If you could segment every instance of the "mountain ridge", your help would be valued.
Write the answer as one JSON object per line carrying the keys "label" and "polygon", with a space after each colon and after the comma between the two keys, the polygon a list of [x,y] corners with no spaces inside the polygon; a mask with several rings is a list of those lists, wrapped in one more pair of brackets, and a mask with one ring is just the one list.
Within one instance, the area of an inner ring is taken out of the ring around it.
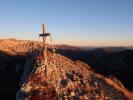
{"label": "mountain ridge", "polygon": [[[117,79],[110,79],[98,74],[91,69],[88,65],[80,61],[74,61],[68,58],[57,53],[54,53],[50,51],[48,51],[48,61],[49,63],[47,67],[48,68],[47,72],[47,77],[49,78],[44,78],[46,77],[45,73],[45,69],[44,65],[40,65],[33,70],[34,66],[38,63],[35,56],[40,55],[35,53],[38,52],[38,48],[36,52],[32,51],[29,50],[29,46],[34,46],[32,45],[25,45],[28,46],[28,50],[25,50],[26,47],[20,50],[27,52],[29,53],[24,53],[25,55],[30,54],[26,57],[26,61],[21,70],[22,72],[21,77],[19,82],[20,84],[20,88],[16,94],[16,99],[19,100],[22,98],[26,98],[30,100],[37,98],[43,99],[40,98],[51,99],[45,95],[47,95],[56,99],[58,98],[59,100],[64,98],[69,99],[97,99],[111,99],[120,100],[118,99],[124,100],[128,99],[131,100],[132,98],[132,93],[127,90],[121,83],[122,82],[117,82]],[[21,55],[23,54],[19,52],[16,48],[12,55]],[[2,49],[1,51],[5,52],[9,51],[11,54],[13,49],[9,48],[8,47],[9,50]],[[14,40],[19,43],[18,44],[14,46],[11,44],[13,48],[18,45],[21,47],[22,45],[19,44],[20,41]],[[29,42],[21,41],[25,44],[31,44]],[[16,68],[21,66],[19,65],[14,67],[16,67]],[[29,74],[31,76],[28,78]],[[55,74],[53,76],[52,72],[53,73]],[[49,90],[50,91],[45,91],[45,90]],[[25,70],[29,69],[29,71]]]}

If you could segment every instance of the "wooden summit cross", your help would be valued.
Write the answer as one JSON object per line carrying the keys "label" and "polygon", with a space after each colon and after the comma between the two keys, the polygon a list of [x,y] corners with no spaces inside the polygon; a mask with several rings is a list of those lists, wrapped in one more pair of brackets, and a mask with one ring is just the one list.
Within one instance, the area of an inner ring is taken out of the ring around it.
{"label": "wooden summit cross", "polygon": [[44,24],[42,24],[42,34],[39,34],[40,38],[41,36],[43,40],[43,50],[44,62],[46,65],[47,61],[47,51],[46,40],[47,36],[51,36],[49,35],[51,34],[46,32],[46,28]]}

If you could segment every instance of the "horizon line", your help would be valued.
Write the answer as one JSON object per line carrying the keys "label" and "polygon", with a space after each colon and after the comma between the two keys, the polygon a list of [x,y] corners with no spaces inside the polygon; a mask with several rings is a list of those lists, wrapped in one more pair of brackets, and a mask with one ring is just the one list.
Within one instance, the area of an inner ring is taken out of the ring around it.
{"label": "horizon line", "polygon": [[[94,44],[96,45],[88,44],[90,45],[82,44],[74,44],[60,43],[54,43],[55,46],[56,45],[62,45],[69,46],[82,47],[133,47],[133,45],[100,45],[102,44],[98,45]],[[16,40],[29,41],[34,41],[43,42],[41,41],[40,41],[32,39],[26,39],[12,38],[0,38],[0,40]],[[51,44],[51,43],[47,43],[50,44]],[[52,43],[52,44],[53,44],[53,43]]]}

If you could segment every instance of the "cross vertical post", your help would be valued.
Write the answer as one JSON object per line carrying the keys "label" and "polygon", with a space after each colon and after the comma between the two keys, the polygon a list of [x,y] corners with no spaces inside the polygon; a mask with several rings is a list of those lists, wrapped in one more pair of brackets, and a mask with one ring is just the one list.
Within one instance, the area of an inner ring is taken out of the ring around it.
{"label": "cross vertical post", "polygon": [[46,33],[46,28],[44,24],[42,24],[42,34],[39,34],[40,38],[41,36],[43,40],[43,53],[44,61],[45,65],[47,62],[47,52],[46,39],[47,36],[50,36],[50,33]]}
{"label": "cross vertical post", "polygon": [[42,28],[43,40],[43,54],[45,62],[46,65],[47,61],[47,54],[46,41],[46,37],[44,36],[46,32],[46,28],[44,24],[42,24]]}

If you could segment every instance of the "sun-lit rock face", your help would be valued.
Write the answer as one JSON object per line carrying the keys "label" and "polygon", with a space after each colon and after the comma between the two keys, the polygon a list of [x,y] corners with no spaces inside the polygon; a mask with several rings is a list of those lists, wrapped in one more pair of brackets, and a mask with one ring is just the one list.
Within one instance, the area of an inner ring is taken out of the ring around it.
{"label": "sun-lit rock face", "polygon": [[104,77],[99,75],[92,71],[88,65],[82,62],[78,61],[73,61],[59,54],[55,54],[51,52],[48,52],[48,55],[47,64],[44,64],[44,59],[38,60],[35,58],[41,54],[38,53],[30,57],[27,62],[24,69],[25,69],[21,78],[21,87],[18,91],[16,95],[16,99],[19,100],[24,100],[22,99],[31,100],[80,100],[127,100],[128,96],[127,97],[124,91],[123,93],[124,88],[118,85],[109,79],[104,78]]}
{"label": "sun-lit rock face", "polygon": [[27,42],[29,41],[24,41],[12,39],[4,39],[6,40],[1,40],[0,45],[0,50],[1,50],[12,55],[15,55],[19,53],[23,52],[23,53],[28,51],[29,48],[28,48],[31,43]]}
{"label": "sun-lit rock face", "polygon": [[11,55],[25,55],[33,51],[33,49],[36,49],[34,48],[38,49],[35,47],[35,44],[39,46],[41,44],[39,42],[35,42],[34,40],[34,42],[29,40],[23,40],[9,39],[2,39],[4,40],[0,40],[0,50],[5,52]]}

